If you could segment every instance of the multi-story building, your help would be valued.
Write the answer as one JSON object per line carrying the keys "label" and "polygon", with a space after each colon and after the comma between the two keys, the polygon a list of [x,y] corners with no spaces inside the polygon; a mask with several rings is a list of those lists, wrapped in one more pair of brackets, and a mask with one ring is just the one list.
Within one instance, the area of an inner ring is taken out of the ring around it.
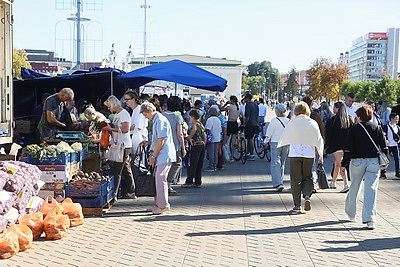
{"label": "multi-story building", "polygon": [[396,28],[391,28],[384,32],[370,32],[354,40],[350,52],[350,60],[349,64],[350,70],[350,79],[354,81],[378,81],[387,75],[397,80],[398,61],[399,53],[399,33],[400,29]]}

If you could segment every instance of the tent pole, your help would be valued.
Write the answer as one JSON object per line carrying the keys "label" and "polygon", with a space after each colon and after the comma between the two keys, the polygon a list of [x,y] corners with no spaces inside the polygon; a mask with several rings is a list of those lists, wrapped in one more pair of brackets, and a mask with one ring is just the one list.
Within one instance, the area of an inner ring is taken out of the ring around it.
{"label": "tent pole", "polygon": [[114,90],[113,85],[113,71],[110,72],[111,76],[111,95],[115,94],[114,93],[113,90]]}
{"label": "tent pole", "polygon": [[175,97],[177,94],[177,83],[175,83]]}

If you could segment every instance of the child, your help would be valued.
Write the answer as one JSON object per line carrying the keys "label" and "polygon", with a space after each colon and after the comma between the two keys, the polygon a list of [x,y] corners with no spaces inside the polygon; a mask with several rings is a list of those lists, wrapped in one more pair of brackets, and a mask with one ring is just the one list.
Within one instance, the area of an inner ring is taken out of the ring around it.
{"label": "child", "polygon": [[[190,157],[190,164],[186,181],[181,187],[191,187],[200,188],[202,183],[202,170],[205,151],[206,136],[205,129],[203,125],[199,120],[200,118],[200,114],[198,110],[194,109],[189,112],[190,119],[192,123],[192,127],[191,132],[188,139],[191,144]],[[195,184],[193,184],[193,177],[195,181]]]}

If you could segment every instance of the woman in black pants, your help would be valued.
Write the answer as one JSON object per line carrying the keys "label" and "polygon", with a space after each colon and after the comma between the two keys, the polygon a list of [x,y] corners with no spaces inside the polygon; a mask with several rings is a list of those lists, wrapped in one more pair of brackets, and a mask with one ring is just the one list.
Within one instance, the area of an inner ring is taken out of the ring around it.
{"label": "woman in black pants", "polygon": [[[205,149],[206,137],[205,128],[199,120],[200,118],[200,114],[198,110],[195,109],[189,112],[190,119],[192,123],[192,127],[191,132],[188,138],[191,144],[190,157],[190,165],[188,171],[188,175],[185,184],[182,185],[182,187],[193,187],[200,188],[202,183],[202,170],[205,153]],[[193,178],[196,181],[193,185]]]}

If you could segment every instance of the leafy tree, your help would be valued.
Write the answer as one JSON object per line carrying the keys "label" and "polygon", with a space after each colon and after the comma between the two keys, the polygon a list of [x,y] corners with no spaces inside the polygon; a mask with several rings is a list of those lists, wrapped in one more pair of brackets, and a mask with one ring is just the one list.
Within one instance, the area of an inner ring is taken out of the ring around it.
{"label": "leafy tree", "polygon": [[290,71],[290,73],[288,79],[286,82],[286,85],[283,90],[289,97],[291,100],[296,95],[298,90],[297,73],[294,68]]}
{"label": "leafy tree", "polygon": [[349,70],[347,66],[339,65],[341,64],[332,63],[330,59],[324,58],[318,58],[312,62],[311,66],[309,70],[307,70],[307,76],[309,83],[310,89],[306,92],[314,98],[325,98],[329,101],[331,99],[339,99],[341,95],[341,86],[344,81],[347,80]]}
{"label": "leafy tree", "polygon": [[30,68],[31,68],[31,66],[27,60],[28,60],[25,50],[21,50],[13,49],[13,78],[21,78],[21,67]]}
{"label": "leafy tree", "polygon": [[[247,77],[260,77],[256,78],[258,89],[254,89],[249,88],[250,91],[256,90],[254,91],[262,94],[268,91],[272,93],[278,89],[279,89],[279,71],[275,68],[273,68],[271,62],[267,61],[260,62],[255,62],[251,64],[247,67],[248,71]],[[252,81],[254,84],[256,80],[248,80],[248,82]]]}

